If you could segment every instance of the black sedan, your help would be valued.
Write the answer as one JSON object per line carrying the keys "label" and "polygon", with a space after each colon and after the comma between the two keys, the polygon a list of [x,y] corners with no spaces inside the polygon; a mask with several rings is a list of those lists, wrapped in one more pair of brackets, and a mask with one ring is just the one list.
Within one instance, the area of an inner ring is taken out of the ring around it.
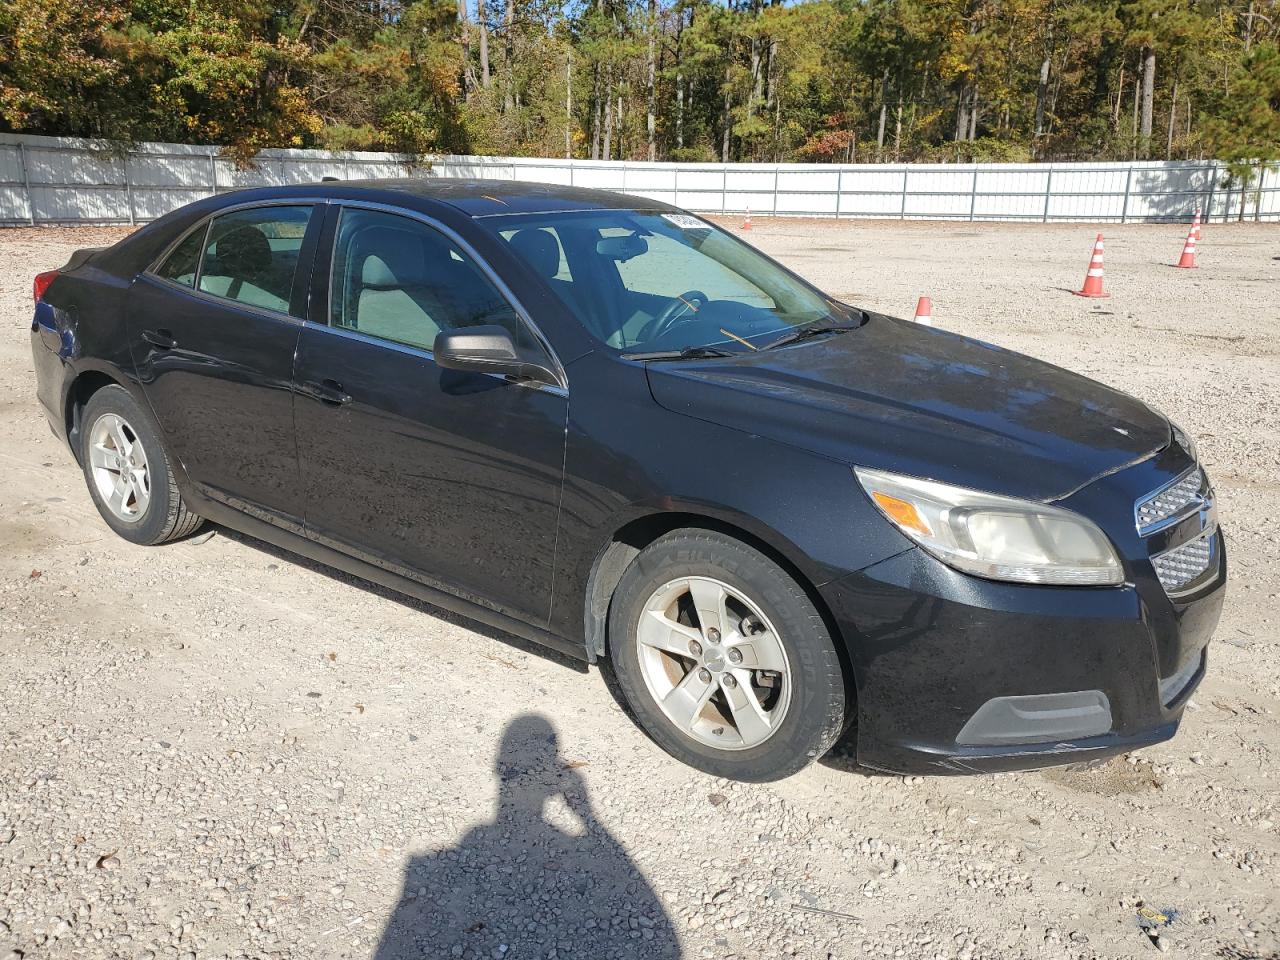
{"label": "black sedan", "polygon": [[710,773],[746,780],[782,778],[821,756],[851,726],[860,763],[887,771],[950,773],[1032,767],[1106,756],[1170,738],[1206,666],[1206,646],[1223,602],[1226,564],[1211,488],[1187,436],[1134,398],[1025,356],[839,303],[709,222],[661,203],[584,189],[479,181],[407,180],[287,186],[226,194],[180,208],[108,249],[79,251],[64,268],[36,277],[32,339],[40,401],[56,433],[67,440],[105,523],[131,542],[159,545],[212,520],[612,670],[641,725],[669,753]]}

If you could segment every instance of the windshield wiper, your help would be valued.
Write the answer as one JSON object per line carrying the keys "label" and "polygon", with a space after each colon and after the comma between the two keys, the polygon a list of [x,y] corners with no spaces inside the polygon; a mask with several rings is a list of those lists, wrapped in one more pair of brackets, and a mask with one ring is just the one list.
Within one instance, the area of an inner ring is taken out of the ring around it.
{"label": "windshield wiper", "polygon": [[678,350],[624,353],[620,355],[625,359],[638,360],[670,360],[701,359],[733,356],[737,354],[712,346],[691,346]]}
{"label": "windshield wiper", "polygon": [[782,335],[764,346],[762,349],[766,350],[786,344],[795,342],[821,335],[844,332],[857,328],[852,324],[837,324],[819,321],[799,328]]}

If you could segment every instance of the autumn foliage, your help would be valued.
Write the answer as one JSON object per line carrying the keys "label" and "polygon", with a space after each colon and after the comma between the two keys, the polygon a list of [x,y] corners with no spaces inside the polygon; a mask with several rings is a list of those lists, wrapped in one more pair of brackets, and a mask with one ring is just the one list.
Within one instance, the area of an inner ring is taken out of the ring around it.
{"label": "autumn foliage", "polygon": [[728,0],[94,0],[0,0],[0,129],[115,139],[218,143],[242,161],[264,147],[313,147],[639,159],[853,162],[1169,158],[1215,156],[1229,161],[1237,172],[1280,155],[1280,16],[1276,0]]}

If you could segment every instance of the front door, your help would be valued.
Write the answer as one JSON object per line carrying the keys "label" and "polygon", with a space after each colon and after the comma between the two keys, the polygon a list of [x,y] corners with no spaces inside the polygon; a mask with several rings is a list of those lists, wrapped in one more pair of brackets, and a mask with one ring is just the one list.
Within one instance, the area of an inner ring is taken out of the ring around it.
{"label": "front door", "polygon": [[292,381],[294,356],[302,324],[300,318],[319,218],[310,204],[253,207],[217,215],[190,233],[155,271],[140,275],[130,291],[129,328],[131,344],[144,391],[162,429],[166,443],[200,493],[266,520],[300,529],[303,501],[298,484],[297,451],[294,436]]}
{"label": "front door", "polygon": [[469,325],[504,324],[526,345],[537,339],[472,258],[444,233],[418,219],[350,206],[337,213],[326,317],[313,315],[300,340],[295,377],[298,394],[296,420],[308,535],[393,570],[541,627],[549,618],[568,400],[561,386],[517,384],[497,376],[441,369],[432,361],[436,333]]}

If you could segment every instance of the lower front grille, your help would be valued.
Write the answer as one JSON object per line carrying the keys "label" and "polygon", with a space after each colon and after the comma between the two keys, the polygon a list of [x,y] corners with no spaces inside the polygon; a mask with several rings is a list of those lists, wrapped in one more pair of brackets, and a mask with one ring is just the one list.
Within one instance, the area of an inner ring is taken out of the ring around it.
{"label": "lower front grille", "polygon": [[1158,577],[1167,594],[1174,596],[1197,586],[1215,559],[1214,543],[1216,530],[1210,530],[1198,537],[1162,554],[1153,557],[1152,562]]}

